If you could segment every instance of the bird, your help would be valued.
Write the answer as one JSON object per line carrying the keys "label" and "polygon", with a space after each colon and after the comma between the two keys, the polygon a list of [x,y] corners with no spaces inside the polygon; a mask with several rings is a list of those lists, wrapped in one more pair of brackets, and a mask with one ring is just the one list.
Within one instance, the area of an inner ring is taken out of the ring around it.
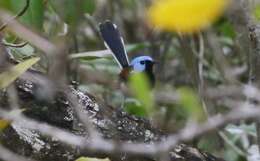
{"label": "bird", "polygon": [[119,75],[120,79],[126,82],[128,81],[129,77],[132,73],[140,73],[140,72],[144,73],[147,77],[149,81],[151,86],[153,87],[155,83],[155,76],[153,70],[154,65],[155,63],[154,59],[150,56],[142,55],[143,56],[138,56],[132,59],[130,63],[129,64],[129,60],[124,43],[124,41],[116,24],[115,24],[108,20],[104,22],[99,24],[99,30],[102,38],[103,38],[106,48],[110,50],[112,54],[119,66],[121,70],[121,71]]}

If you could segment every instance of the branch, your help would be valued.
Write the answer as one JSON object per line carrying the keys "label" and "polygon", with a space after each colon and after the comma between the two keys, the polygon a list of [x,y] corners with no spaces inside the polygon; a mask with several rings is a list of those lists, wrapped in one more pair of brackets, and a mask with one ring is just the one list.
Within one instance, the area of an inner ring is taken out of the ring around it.
{"label": "branch", "polygon": [[[181,156],[184,160],[189,156],[199,158],[203,160],[202,156],[198,157],[195,151],[198,153],[204,153],[193,148],[183,145],[178,145],[183,142],[191,140],[207,132],[223,126],[226,124],[236,120],[258,118],[260,115],[260,109],[254,108],[253,107],[239,108],[224,116],[216,116],[202,124],[194,124],[188,126],[176,134],[166,136],[156,129],[152,127],[148,121],[128,115],[124,112],[107,107],[100,102],[98,103],[85,94],[72,88],[71,91],[66,91],[76,96],[80,105],[78,108],[81,108],[82,114],[86,113],[91,114],[91,121],[103,136],[97,139],[92,140],[85,138],[85,131],[75,131],[74,127],[69,125],[65,128],[64,119],[62,124],[55,122],[55,127],[47,123],[53,124],[53,119],[59,119],[61,113],[63,119],[69,117],[62,115],[63,111],[71,111],[72,108],[70,103],[65,104],[61,102],[67,102],[62,93],[58,93],[58,103],[50,106],[47,111],[48,117],[45,117],[46,114],[39,108],[34,109],[37,104],[37,100],[30,100],[36,98],[31,94],[36,94],[37,85],[30,82],[27,77],[27,80],[19,80],[17,83],[20,98],[23,97],[21,107],[29,107],[24,113],[34,119],[31,119],[24,116],[18,111],[10,111],[0,110],[0,117],[13,121],[14,127],[20,126],[21,129],[29,129],[33,131],[37,131],[52,138],[56,138],[59,142],[67,144],[67,146],[78,147],[78,151],[77,156],[85,155],[104,156],[108,156],[112,157],[119,156],[118,154],[127,154],[127,157],[143,157],[152,159],[157,158],[159,154],[172,152],[170,156],[173,160]],[[61,110],[58,114],[50,110],[59,110],[52,108],[59,106]],[[210,155],[206,155],[203,159],[207,159],[207,157],[216,158]],[[63,126],[66,130],[62,130],[59,126]],[[41,119],[37,122],[35,119]],[[68,131],[74,131],[73,133]],[[38,72],[35,77],[39,74]]]}
{"label": "branch", "polygon": [[[122,141],[116,143],[115,140],[101,138],[97,140],[88,140],[84,137],[76,135],[54,127],[47,124],[38,122],[34,120],[29,119],[15,112],[9,112],[1,110],[0,116],[6,119],[11,120],[15,122],[24,122],[23,126],[30,129],[39,131],[43,134],[54,137],[67,144],[75,146],[80,147],[80,154],[88,154],[91,152],[95,152],[95,154],[103,154],[112,155],[116,153],[126,153],[131,156],[156,157],[160,153],[164,153],[170,151],[179,144],[183,142],[189,141],[206,133],[210,131],[215,130],[222,127],[228,123],[240,120],[256,119],[257,120],[260,116],[260,109],[248,104],[244,104],[234,109],[226,115],[217,115],[210,118],[207,122],[200,124],[191,124],[187,126],[182,130],[179,133],[167,136],[162,135],[152,128],[148,128],[150,133],[154,137],[149,138],[147,143],[140,142],[136,142]],[[79,100],[77,101],[86,109],[92,110],[93,116],[99,116],[103,115],[101,108],[102,109],[108,107],[101,107],[90,99],[90,97],[86,95],[79,91],[72,89],[71,93],[75,94]],[[132,124],[135,122],[133,116],[126,116],[128,120],[126,124]],[[101,120],[112,121],[114,118],[107,118],[108,120],[104,118],[108,116],[101,116],[103,117],[98,119]],[[92,121],[98,129],[103,128],[94,120]],[[111,111],[112,112],[112,116],[122,114],[122,112],[118,111],[115,112]],[[142,121],[136,118],[139,127]],[[115,129],[117,129],[118,124],[114,122],[112,126],[116,126]],[[106,114],[110,110],[106,109],[103,112],[107,111]],[[129,134],[131,131],[128,131]],[[102,130],[99,131],[103,132]]]}

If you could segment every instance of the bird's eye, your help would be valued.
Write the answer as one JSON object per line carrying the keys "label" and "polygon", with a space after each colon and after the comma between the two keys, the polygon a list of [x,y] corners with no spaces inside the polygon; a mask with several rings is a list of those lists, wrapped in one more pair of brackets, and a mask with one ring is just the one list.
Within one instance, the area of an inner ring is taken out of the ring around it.
{"label": "bird's eye", "polygon": [[145,63],[145,61],[140,61],[140,64],[144,65]]}

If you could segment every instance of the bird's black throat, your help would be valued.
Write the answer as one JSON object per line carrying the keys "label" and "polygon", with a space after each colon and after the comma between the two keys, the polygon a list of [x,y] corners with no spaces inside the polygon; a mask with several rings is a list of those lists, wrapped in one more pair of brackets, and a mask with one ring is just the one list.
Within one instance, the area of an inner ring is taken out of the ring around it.
{"label": "bird's black throat", "polygon": [[150,82],[151,87],[154,87],[155,83],[155,76],[153,71],[154,63],[155,62],[149,61],[145,61],[145,73],[147,76]]}

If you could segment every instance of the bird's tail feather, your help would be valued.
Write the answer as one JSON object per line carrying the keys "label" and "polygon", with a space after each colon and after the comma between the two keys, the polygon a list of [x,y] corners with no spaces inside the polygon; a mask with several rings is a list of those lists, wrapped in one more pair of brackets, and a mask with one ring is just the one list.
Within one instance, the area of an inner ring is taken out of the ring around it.
{"label": "bird's tail feather", "polygon": [[110,21],[105,21],[105,22],[100,24],[99,27],[100,32],[103,39],[106,47],[113,53],[113,55],[120,66],[122,68],[130,67],[129,66],[129,62],[124,43],[123,39],[116,25],[114,24]]}

